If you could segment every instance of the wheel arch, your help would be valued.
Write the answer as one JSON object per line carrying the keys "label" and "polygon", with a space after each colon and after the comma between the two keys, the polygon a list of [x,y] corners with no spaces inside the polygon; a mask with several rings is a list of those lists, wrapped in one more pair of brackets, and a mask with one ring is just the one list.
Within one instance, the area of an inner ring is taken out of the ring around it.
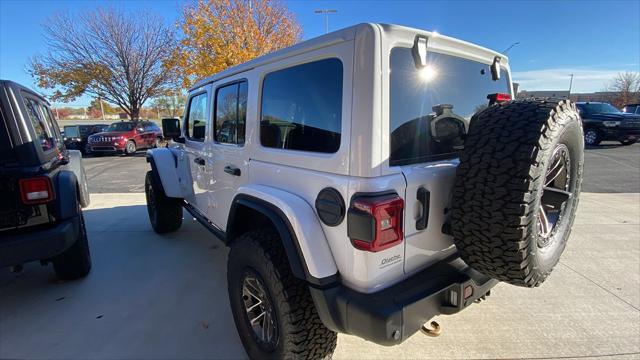
{"label": "wheel arch", "polygon": [[248,187],[241,187],[232,202],[226,230],[226,241],[229,246],[235,238],[248,231],[270,226],[274,228],[279,235],[294,276],[316,286],[325,286],[336,283],[338,279],[338,274],[334,259],[318,220],[310,206],[301,198],[293,194],[277,189],[260,185],[256,185]]}
{"label": "wheel arch", "polygon": [[177,160],[171,150],[167,148],[160,148],[156,149],[151,149],[147,151],[146,160],[151,166],[152,174],[161,186],[164,193],[167,197],[177,198],[181,198],[183,197],[177,174]]}

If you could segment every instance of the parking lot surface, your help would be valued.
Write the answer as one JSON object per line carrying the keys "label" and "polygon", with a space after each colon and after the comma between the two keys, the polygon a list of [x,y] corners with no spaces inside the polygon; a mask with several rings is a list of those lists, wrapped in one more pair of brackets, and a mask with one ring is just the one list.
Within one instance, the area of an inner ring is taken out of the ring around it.
{"label": "parking lot surface", "polygon": [[[84,159],[92,195],[92,206],[85,211],[94,268],[86,279],[69,282],[56,281],[51,267],[42,267],[36,263],[27,264],[21,274],[0,271],[0,358],[62,359],[234,359],[246,357],[229,309],[226,286],[226,258],[228,250],[212,235],[194,220],[187,218],[179,232],[160,236],[152,231],[148,221],[143,191],[144,174],[148,168],[142,151],[134,157],[113,156]],[[505,359],[518,358],[542,359],[553,358],[640,358],[640,163],[640,144],[629,147],[608,146],[586,150],[585,177],[577,218],[565,253],[550,278],[539,288],[529,290],[499,283],[487,300],[453,316],[436,317],[444,332],[436,339],[418,333],[400,346],[382,347],[351,336],[339,335],[335,359],[408,359],[421,358],[444,359],[475,358]]]}
{"label": "parking lot surface", "polygon": [[[0,273],[0,358],[67,359],[209,359],[246,357],[234,326],[227,299],[226,282],[226,257],[228,250],[199,224],[190,219],[176,233],[160,236],[153,233],[148,222],[143,194],[94,194],[92,206],[85,212],[94,263],[92,273],[83,281],[57,282],[51,269],[30,263],[21,274]],[[457,315],[437,317],[445,332],[439,338],[430,338],[418,333],[400,346],[382,347],[351,336],[339,335],[335,357],[340,359],[457,358],[537,358],[607,356],[639,358],[640,351],[640,194],[600,194],[585,193],[582,197],[576,223],[563,258],[549,279],[540,288],[526,289],[499,284],[486,301],[474,305]]]}
{"label": "parking lot surface", "polygon": [[[601,146],[585,149],[585,172],[582,191],[587,192],[610,193],[640,193],[640,143],[630,146],[622,146],[618,143],[606,142]],[[84,162],[89,180],[89,188],[91,193],[111,193],[144,192],[144,176],[149,167],[145,160],[144,155],[147,151],[142,150],[132,157],[120,155],[108,155],[97,157],[87,156]]]}

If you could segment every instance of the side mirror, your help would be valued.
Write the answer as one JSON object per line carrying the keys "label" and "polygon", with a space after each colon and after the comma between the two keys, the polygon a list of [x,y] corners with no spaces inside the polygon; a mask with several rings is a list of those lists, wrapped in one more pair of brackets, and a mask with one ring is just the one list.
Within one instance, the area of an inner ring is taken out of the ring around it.
{"label": "side mirror", "polygon": [[172,139],[177,142],[182,142],[178,140],[181,136],[180,123],[180,118],[162,118],[162,129],[164,137]]}

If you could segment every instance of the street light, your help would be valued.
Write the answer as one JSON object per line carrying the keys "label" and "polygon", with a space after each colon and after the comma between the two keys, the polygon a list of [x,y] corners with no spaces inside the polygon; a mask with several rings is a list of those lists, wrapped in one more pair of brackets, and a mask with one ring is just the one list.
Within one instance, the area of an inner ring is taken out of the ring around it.
{"label": "street light", "polygon": [[328,20],[329,14],[333,14],[337,13],[337,10],[333,9],[321,9],[317,10],[314,10],[314,13],[319,14],[323,14],[325,17],[325,33],[328,33],[329,31],[329,25]]}
{"label": "street light", "polygon": [[569,98],[571,93],[572,88],[572,84],[574,76],[574,74],[570,74],[570,81],[569,90],[567,98]]}
{"label": "street light", "polygon": [[520,44],[519,40],[518,42],[516,42],[512,44],[503,51],[502,53],[505,54],[512,48],[515,46]]}

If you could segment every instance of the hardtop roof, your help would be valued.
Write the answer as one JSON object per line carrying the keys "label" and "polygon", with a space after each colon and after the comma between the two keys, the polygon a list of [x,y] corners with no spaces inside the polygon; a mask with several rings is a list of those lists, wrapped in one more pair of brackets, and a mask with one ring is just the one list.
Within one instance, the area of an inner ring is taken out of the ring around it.
{"label": "hardtop roof", "polygon": [[348,27],[301,42],[291,46],[256,58],[246,62],[229,68],[208,77],[198,80],[188,91],[193,91],[205,85],[233,75],[247,71],[259,66],[275,62],[285,58],[342,42],[354,39],[358,31],[364,30],[367,28],[375,28],[379,29],[388,35],[396,32],[401,33],[421,34],[430,37],[434,37],[457,46],[465,47],[475,52],[490,56],[498,56],[502,58],[503,63],[508,63],[508,57],[502,54],[475,44],[429,31],[397,25],[380,23],[363,23]]}

